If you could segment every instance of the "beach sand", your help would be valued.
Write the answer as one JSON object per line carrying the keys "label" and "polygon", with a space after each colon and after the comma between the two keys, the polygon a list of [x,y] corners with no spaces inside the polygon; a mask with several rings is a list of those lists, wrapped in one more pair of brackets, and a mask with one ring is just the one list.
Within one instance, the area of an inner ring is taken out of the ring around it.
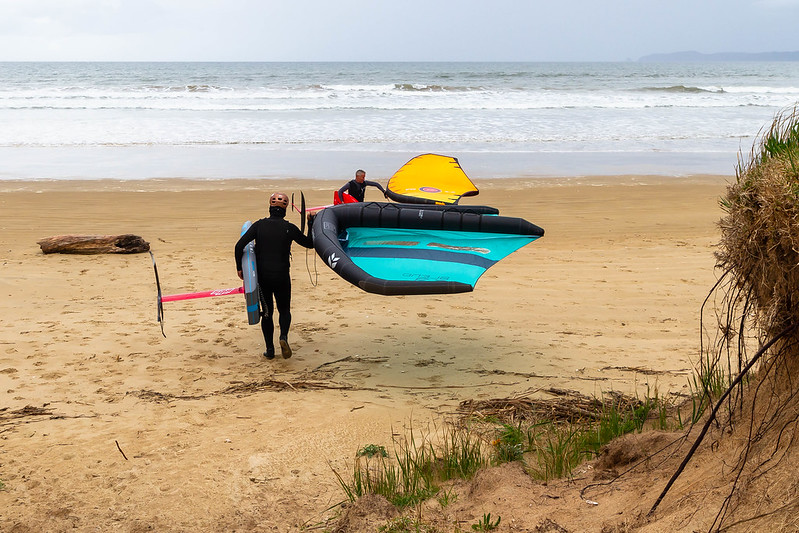
{"label": "beach sand", "polygon": [[[269,192],[304,192],[309,206],[328,203],[337,184],[327,181],[285,180],[0,182],[0,392],[0,482],[0,531],[289,531],[320,526],[342,512],[331,507],[345,498],[332,471],[350,472],[356,451],[367,444],[386,445],[409,425],[439,423],[465,400],[540,395],[555,387],[597,396],[613,390],[633,394],[685,392],[700,346],[700,307],[716,279],[713,254],[721,212],[718,203],[730,176],[660,177],[626,176],[558,179],[498,179],[479,182],[480,194],[461,203],[497,206],[503,215],[522,217],[546,229],[545,236],[489,269],[469,295],[383,297],[364,293],[333,274],[313,252],[293,246],[293,358],[265,361],[260,327],[247,325],[242,295],[165,303],[165,339],[156,320],[156,291],[150,255],[43,255],[36,241],[61,234],[137,234],[149,242],[156,258],[164,295],[239,286],[232,253],[243,222],[263,217]],[[645,482],[648,497],[616,496],[617,505],[586,506],[567,483],[538,488],[533,500],[511,501],[534,482],[509,465],[484,476],[507,480],[482,493],[472,487],[451,510],[465,531],[486,512],[502,516],[502,530],[531,530],[551,518],[570,530],[598,531],[604,523],[626,517],[664,484]],[[370,189],[366,199],[383,199]]]}

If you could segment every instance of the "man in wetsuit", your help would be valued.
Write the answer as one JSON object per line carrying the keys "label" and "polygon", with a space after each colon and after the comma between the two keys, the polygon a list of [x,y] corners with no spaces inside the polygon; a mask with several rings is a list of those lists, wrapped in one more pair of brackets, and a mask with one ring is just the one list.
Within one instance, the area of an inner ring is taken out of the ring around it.
{"label": "man in wetsuit", "polygon": [[386,192],[382,186],[377,182],[369,181],[365,179],[366,174],[364,170],[358,169],[355,174],[355,178],[343,186],[339,191],[339,195],[343,200],[343,194],[346,192],[356,199],[359,203],[364,201],[365,189],[368,186],[372,186],[377,187],[386,197]]}
{"label": "man in wetsuit", "polygon": [[243,279],[242,260],[245,247],[250,241],[255,240],[254,250],[256,259],[260,298],[263,310],[261,325],[267,351],[263,355],[268,359],[273,359],[275,355],[273,337],[274,327],[272,318],[275,305],[279,314],[279,342],[283,359],[291,357],[292,353],[287,337],[291,321],[290,305],[291,295],[290,262],[290,249],[293,241],[306,248],[313,248],[313,242],[309,228],[308,235],[303,235],[297,226],[285,220],[289,199],[285,193],[275,192],[269,199],[269,218],[261,219],[252,224],[235,245],[235,258],[239,278]]}

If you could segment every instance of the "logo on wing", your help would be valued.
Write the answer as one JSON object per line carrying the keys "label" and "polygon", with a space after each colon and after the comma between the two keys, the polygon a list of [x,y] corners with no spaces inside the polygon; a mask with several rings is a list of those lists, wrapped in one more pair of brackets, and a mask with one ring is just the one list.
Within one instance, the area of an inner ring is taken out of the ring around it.
{"label": "logo on wing", "polygon": [[331,269],[335,269],[336,266],[340,258],[335,255],[335,253],[331,253],[329,257],[327,262]]}

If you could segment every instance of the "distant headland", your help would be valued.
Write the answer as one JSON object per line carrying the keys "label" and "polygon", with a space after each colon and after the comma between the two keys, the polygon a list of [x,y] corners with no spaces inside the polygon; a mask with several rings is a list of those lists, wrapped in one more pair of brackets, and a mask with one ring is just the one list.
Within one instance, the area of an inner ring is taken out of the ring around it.
{"label": "distant headland", "polygon": [[787,52],[770,52],[754,53],[726,52],[707,54],[694,51],[685,51],[681,52],[652,54],[639,58],[639,62],[696,62],[719,61],[799,61],[799,51]]}

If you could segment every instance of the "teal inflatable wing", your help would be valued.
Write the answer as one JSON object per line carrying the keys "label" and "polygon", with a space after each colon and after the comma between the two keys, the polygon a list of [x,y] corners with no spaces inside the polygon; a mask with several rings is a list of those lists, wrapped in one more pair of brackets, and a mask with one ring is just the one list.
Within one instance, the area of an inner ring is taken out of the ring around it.
{"label": "teal inflatable wing", "polygon": [[318,254],[332,269],[349,282],[368,292],[386,295],[455,293],[472,291],[481,275],[496,262],[544,235],[544,229],[520,218],[498,216],[495,208],[481,206],[451,206],[394,204],[373,202],[340,205],[322,210],[313,224],[314,246]]}

